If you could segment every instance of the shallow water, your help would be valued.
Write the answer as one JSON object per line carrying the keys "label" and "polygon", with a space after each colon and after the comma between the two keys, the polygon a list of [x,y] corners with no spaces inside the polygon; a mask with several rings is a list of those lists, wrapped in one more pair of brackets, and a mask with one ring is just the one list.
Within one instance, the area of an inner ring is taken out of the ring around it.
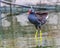
{"label": "shallow water", "polygon": [[[25,14],[18,15],[13,17],[12,19],[11,17],[6,17],[6,18],[2,19],[2,30],[0,31],[0,48],[29,48],[29,47],[35,47],[36,46],[36,41],[35,41],[35,38],[34,35],[35,35],[35,28],[34,25],[32,25],[28,20],[28,19],[27,19],[28,15],[25,13]],[[52,48],[59,48],[60,47],[60,33],[59,32],[60,31],[60,13],[50,13],[48,14],[48,19],[46,24],[42,26],[42,32],[43,32],[43,42],[42,42],[42,46],[54,46]],[[2,17],[5,17],[6,16],[6,14],[2,14]],[[38,46],[40,46],[40,41],[38,40]],[[38,36],[40,36],[38,35]],[[39,38],[39,37],[38,37]],[[51,48],[51,47],[50,48]]]}

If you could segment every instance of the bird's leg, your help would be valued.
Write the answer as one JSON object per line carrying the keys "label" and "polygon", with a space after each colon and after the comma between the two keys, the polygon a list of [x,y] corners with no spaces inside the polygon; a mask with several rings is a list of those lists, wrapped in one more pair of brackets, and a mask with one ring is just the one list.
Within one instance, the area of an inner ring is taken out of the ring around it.
{"label": "bird's leg", "polygon": [[35,35],[36,43],[38,46],[38,31],[37,29]]}
{"label": "bird's leg", "polygon": [[40,29],[40,44],[42,44],[42,31]]}
{"label": "bird's leg", "polygon": [[39,37],[40,41],[40,46],[42,46],[42,35],[41,26],[38,26],[38,32],[40,32],[40,39]]}
{"label": "bird's leg", "polygon": [[40,45],[42,45],[42,35],[41,26],[39,31],[40,33]]}

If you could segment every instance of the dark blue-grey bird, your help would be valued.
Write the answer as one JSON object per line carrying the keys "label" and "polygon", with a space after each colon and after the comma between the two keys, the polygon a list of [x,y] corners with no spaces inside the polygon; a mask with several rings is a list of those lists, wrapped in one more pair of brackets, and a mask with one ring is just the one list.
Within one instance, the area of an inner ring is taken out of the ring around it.
{"label": "dark blue-grey bird", "polygon": [[47,19],[46,18],[48,14],[48,13],[45,12],[45,13],[36,12],[32,9],[31,8],[28,12],[29,14],[28,19],[31,23],[35,25],[36,29],[41,28],[42,25],[46,23]]}
{"label": "dark blue-grey bird", "polygon": [[36,12],[32,9],[31,9],[27,12],[29,12],[28,20],[33,24],[35,25],[36,29],[35,37],[36,41],[36,44],[38,44],[38,32],[40,32],[40,44],[42,44],[42,35],[41,26],[45,24],[47,20],[46,20],[48,13],[44,13]]}

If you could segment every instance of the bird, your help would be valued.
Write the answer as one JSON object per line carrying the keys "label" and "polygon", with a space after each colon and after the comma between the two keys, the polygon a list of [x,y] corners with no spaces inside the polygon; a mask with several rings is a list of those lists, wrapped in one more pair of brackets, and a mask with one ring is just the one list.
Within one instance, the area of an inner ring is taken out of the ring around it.
{"label": "bird", "polygon": [[33,25],[34,23],[34,25],[36,28],[37,30],[38,28],[41,29],[41,26],[45,24],[47,20],[46,18],[48,13],[44,12],[46,13],[36,12],[35,14],[34,10],[30,9],[28,12],[29,14],[28,19]]}
{"label": "bird", "polygon": [[35,12],[34,9],[29,9],[28,12],[28,19],[30,22],[31,23],[35,26],[36,30],[35,37],[37,43],[38,41],[38,32],[40,32],[40,42],[42,42],[42,35],[41,26],[45,24],[47,20],[47,17],[48,13],[46,12],[40,13],[42,12]]}

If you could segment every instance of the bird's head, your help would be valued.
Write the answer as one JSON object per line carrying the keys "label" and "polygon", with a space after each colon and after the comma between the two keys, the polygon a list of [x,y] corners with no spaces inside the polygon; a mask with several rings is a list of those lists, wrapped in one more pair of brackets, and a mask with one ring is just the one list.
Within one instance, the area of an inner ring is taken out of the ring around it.
{"label": "bird's head", "polygon": [[31,5],[31,9],[28,10],[28,14],[34,14],[35,12],[32,6]]}

